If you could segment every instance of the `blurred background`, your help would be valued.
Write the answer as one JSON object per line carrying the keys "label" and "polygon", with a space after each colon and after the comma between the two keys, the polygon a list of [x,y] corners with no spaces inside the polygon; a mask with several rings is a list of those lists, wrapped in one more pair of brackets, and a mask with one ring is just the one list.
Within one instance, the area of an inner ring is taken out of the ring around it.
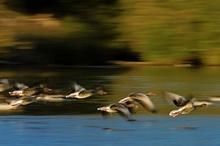
{"label": "blurred background", "polygon": [[[104,145],[115,146],[124,144],[129,145],[162,145],[166,142],[169,146],[184,145],[220,145],[219,136],[220,108],[220,75],[220,56],[220,0],[101,0],[0,0],[0,88],[2,79],[8,79],[10,86],[17,82],[30,86],[43,80],[48,81],[46,86],[54,90],[48,95],[68,95],[72,92],[69,87],[71,82],[75,81],[84,88],[89,89],[96,87],[103,86],[108,95],[96,96],[83,100],[75,100],[68,102],[51,102],[46,100],[42,102],[25,105],[19,110],[11,110],[9,104],[4,100],[10,98],[9,92],[13,91],[12,87],[0,93],[0,132],[5,132],[0,136],[1,145],[9,146],[20,145],[34,146],[39,145]],[[153,92],[157,95],[150,97],[159,112],[154,114],[147,111],[141,106],[134,117],[138,122],[127,122],[116,114],[108,119],[104,120],[97,108],[117,102],[132,92]],[[164,97],[163,91],[169,91],[186,97],[192,95],[198,99],[212,102],[211,106],[194,111],[187,115],[182,115],[176,118],[169,118],[169,112],[177,108],[173,103]],[[190,65],[201,66],[203,67],[189,67]],[[123,64],[123,66],[118,66],[114,64]],[[183,65],[188,67],[178,67]]]}
{"label": "blurred background", "polygon": [[161,64],[168,63],[188,63],[198,65],[208,64],[217,66],[220,62],[220,51],[219,47],[220,31],[219,11],[220,1],[210,2],[208,0],[200,1],[178,0],[110,0],[93,0],[87,1],[73,0],[0,0],[0,64],[11,63],[32,64],[49,65],[105,65],[115,63],[115,61],[140,61],[157,63]]}
{"label": "blurred background", "polygon": [[[179,64],[202,65],[220,65],[220,51],[219,47],[220,41],[220,28],[219,13],[220,2],[216,1],[212,3],[206,0],[202,1],[174,0],[94,0],[87,1],[75,0],[0,0],[0,64],[7,64],[1,67],[0,78],[8,78],[11,85],[16,81],[28,84],[43,78],[50,80],[47,86],[57,89],[62,89],[62,94],[69,94],[69,82],[76,81],[87,88],[96,85],[105,85],[106,89],[110,91],[109,98],[105,98],[106,105],[109,101],[114,102],[130,93],[138,91],[142,92],[157,91],[159,98],[162,90],[173,90],[178,92],[183,95],[189,93],[196,94],[200,97],[204,95],[219,95],[219,68],[200,68],[196,70],[191,68],[177,69],[161,67],[137,66],[121,67],[113,66],[103,67],[106,65],[132,63],[148,63],[156,65]],[[77,68],[80,66],[94,66],[87,68]],[[24,64],[30,66],[17,66],[17,64]],[[72,66],[76,68],[64,68],[67,66]],[[4,96],[8,97],[8,91]],[[97,66],[103,66],[98,69]],[[115,97],[111,95],[119,95]],[[62,68],[56,68],[58,66]]]}

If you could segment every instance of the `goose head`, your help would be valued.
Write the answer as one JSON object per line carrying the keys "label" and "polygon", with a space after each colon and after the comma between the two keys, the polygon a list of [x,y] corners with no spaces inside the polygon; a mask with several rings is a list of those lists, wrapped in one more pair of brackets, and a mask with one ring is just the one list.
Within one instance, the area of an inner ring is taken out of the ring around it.
{"label": "goose head", "polygon": [[173,110],[169,113],[169,116],[173,118],[177,116],[182,113],[182,111],[186,108],[179,108],[181,109]]}
{"label": "goose head", "polygon": [[107,106],[97,108],[97,110],[104,112],[112,113],[116,113],[117,111],[113,109],[112,110],[112,106],[115,106],[112,104]]}
{"label": "goose head", "polygon": [[104,95],[108,93],[105,91],[103,91],[105,90],[100,87],[97,87],[96,90],[96,94],[100,95]]}

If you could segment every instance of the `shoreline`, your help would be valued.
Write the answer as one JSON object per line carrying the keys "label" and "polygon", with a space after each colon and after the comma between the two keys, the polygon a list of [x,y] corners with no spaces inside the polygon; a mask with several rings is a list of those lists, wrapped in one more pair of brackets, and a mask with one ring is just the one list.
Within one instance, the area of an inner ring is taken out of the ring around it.
{"label": "shoreline", "polygon": [[91,66],[87,65],[71,65],[53,64],[47,64],[43,65],[37,64],[26,64],[15,62],[0,62],[0,66],[3,67],[8,67],[12,66],[15,67],[15,66],[19,67],[24,66],[41,67],[109,67],[113,66],[117,67],[123,66],[127,67],[132,66],[130,67],[137,66],[162,66],[185,67],[199,67],[216,66],[220,66],[220,64],[204,64],[200,65],[187,63],[174,63],[166,62],[162,63],[158,62],[153,62],[147,61],[149,62],[143,61],[139,61],[141,62],[135,61],[109,61],[107,65],[95,65]]}
{"label": "shoreline", "polygon": [[206,64],[198,65],[187,63],[167,63],[151,62],[143,62],[145,61],[141,62],[125,61],[112,61],[111,63],[116,65],[123,66],[166,66],[181,67],[196,67],[211,66],[220,66],[220,64]]}

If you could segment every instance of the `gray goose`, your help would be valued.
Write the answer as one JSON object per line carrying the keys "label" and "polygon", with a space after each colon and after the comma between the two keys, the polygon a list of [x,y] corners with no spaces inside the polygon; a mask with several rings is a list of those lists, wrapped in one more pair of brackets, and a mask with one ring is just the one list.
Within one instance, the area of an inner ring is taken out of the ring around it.
{"label": "gray goose", "polygon": [[117,113],[122,117],[130,121],[133,121],[134,120],[132,114],[129,110],[127,106],[121,103],[116,103],[112,104],[98,108],[96,109],[100,111],[104,119],[105,118],[106,118],[114,113]]}
{"label": "gray goose", "polygon": [[46,86],[44,83],[42,83],[38,85],[33,87],[29,87],[21,83],[16,83],[16,87],[15,85],[14,88],[15,90],[11,92],[9,92],[10,96],[16,96],[23,97],[35,95],[40,94],[45,92],[49,92],[53,90],[47,87]]}
{"label": "gray goose", "polygon": [[68,98],[82,99],[87,98],[94,95],[104,95],[108,93],[106,92],[102,89],[100,88],[102,87],[97,87],[95,90],[91,89],[86,89],[75,82],[73,82],[70,87],[70,90],[73,92],[65,97]]}
{"label": "gray goose", "polygon": [[177,94],[169,92],[165,92],[165,97],[167,97],[171,100],[172,100],[174,104],[178,107],[179,107],[178,109],[174,110],[172,110],[169,114],[169,116],[173,118],[181,114],[187,114],[199,108],[201,108],[205,107],[210,104],[212,104],[211,102],[207,102],[206,100],[206,102],[200,101],[197,102],[196,98],[193,98],[193,97],[189,99],[187,99],[183,96],[181,96]]}
{"label": "gray goose", "polygon": [[29,97],[20,97],[17,99],[6,99],[5,102],[9,104],[11,107],[11,109],[17,109],[21,106],[24,106],[30,104],[34,102],[36,102],[36,101],[35,97],[31,96],[27,96]]}
{"label": "gray goose", "polygon": [[112,113],[117,113],[123,117],[126,117],[129,121],[133,121],[133,115],[137,112],[138,108],[137,102],[138,103],[139,103],[147,110],[151,112],[156,112],[156,109],[153,103],[146,94],[142,93],[138,93],[136,92],[128,95],[128,97],[122,99],[117,103],[108,105],[108,106],[101,107],[96,110],[102,111],[101,112],[101,113],[104,118],[108,116],[114,114]]}

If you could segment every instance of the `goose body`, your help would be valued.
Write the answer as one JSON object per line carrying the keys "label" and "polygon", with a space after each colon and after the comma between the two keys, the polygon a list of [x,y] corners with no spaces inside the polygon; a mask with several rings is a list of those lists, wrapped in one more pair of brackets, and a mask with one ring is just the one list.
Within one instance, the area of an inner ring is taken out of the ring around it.
{"label": "goose body", "polygon": [[93,95],[95,95],[95,94],[94,90],[86,90],[86,89],[82,91],[78,91],[70,94],[65,97],[68,98],[75,98],[80,99],[87,98]]}
{"label": "goose body", "polygon": [[134,120],[133,117],[133,115],[137,112],[138,108],[138,103],[142,105],[145,109],[151,112],[156,112],[156,110],[155,106],[148,96],[146,94],[142,93],[135,92],[128,95],[128,97],[122,99],[117,103],[108,105],[108,106],[101,107],[96,110],[102,111],[101,112],[102,116],[105,117],[106,117],[113,114],[113,113],[117,113],[123,117],[124,117],[129,120]]}
{"label": "goose body", "polygon": [[110,115],[114,114],[112,113],[117,113],[124,118],[125,118],[130,121],[133,120],[133,117],[127,106],[121,103],[117,103],[113,104],[110,104],[110,105],[98,108],[96,109],[102,112],[101,113],[104,118],[109,116]]}
{"label": "goose body", "polygon": [[72,92],[72,93],[66,96],[66,98],[73,98],[82,99],[87,98],[91,96],[95,95],[99,94],[97,95],[102,95],[107,94],[105,91],[99,88],[98,88],[95,90],[90,89],[86,89],[75,82],[70,86],[70,88]]}
{"label": "goose body", "polygon": [[22,106],[30,104],[34,102],[36,102],[35,97],[31,96],[27,97],[21,97],[15,100],[10,101],[10,105],[13,107],[18,108],[20,106]]}

